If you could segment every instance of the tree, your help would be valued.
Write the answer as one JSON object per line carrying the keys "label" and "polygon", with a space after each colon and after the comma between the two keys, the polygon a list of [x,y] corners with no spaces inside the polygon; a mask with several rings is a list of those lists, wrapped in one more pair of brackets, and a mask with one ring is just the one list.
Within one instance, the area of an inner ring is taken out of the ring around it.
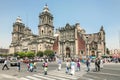
{"label": "tree", "polygon": [[22,58],[26,57],[26,53],[24,52],[18,52],[18,56],[21,58]]}
{"label": "tree", "polygon": [[1,54],[0,56],[5,57],[9,56],[7,55],[9,54]]}
{"label": "tree", "polygon": [[44,53],[44,55],[51,57],[54,56],[54,51],[52,50],[45,50]]}
{"label": "tree", "polygon": [[29,50],[26,54],[26,57],[31,58],[33,58],[35,55],[35,53],[30,51]]}
{"label": "tree", "polygon": [[18,56],[18,52],[15,52],[14,55],[14,57],[17,57]]}
{"label": "tree", "polygon": [[43,57],[43,51],[38,51],[36,55],[40,57]]}

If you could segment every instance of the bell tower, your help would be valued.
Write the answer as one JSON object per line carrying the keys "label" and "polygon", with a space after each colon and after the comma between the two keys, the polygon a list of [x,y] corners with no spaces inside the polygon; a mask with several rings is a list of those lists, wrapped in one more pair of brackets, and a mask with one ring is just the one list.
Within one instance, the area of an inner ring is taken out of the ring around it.
{"label": "bell tower", "polygon": [[38,27],[39,31],[39,36],[53,36],[54,34],[54,30],[53,21],[53,17],[49,10],[48,6],[46,4],[43,9],[43,11],[44,12],[40,13],[39,18],[39,23]]}
{"label": "bell tower", "polygon": [[12,38],[12,42],[15,43],[19,41],[20,41],[20,40],[22,37],[24,33],[24,30],[25,26],[22,22],[22,18],[21,20],[20,16],[18,16],[15,23],[13,23],[13,27]]}
{"label": "bell tower", "polygon": [[106,51],[106,47],[105,44],[106,46],[105,39],[105,32],[103,26],[101,26],[100,30],[100,34],[101,44],[101,48],[103,48],[102,50],[102,54],[103,52],[105,55]]}

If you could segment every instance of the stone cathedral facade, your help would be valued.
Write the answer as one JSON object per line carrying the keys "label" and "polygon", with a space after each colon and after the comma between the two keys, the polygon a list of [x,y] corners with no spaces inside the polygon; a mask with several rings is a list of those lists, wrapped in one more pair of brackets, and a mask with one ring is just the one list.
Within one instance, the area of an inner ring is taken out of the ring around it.
{"label": "stone cathedral facade", "polygon": [[82,29],[79,23],[74,24],[76,25],[71,25],[67,23],[64,27],[61,27],[56,30],[56,32],[54,32],[53,17],[53,15],[51,14],[49,9],[47,5],[43,8],[43,10],[39,15],[38,32],[39,34],[37,35],[32,33],[31,29],[28,28],[30,27],[26,27],[24,23],[23,23],[21,18],[19,17],[18,16],[16,20],[14,24],[13,22],[12,40],[9,49],[9,53],[21,52],[21,51],[25,52],[30,51],[34,51],[32,52],[36,53],[39,51],[43,51],[48,49],[53,50],[59,55],[63,57],[77,57],[91,56],[96,56],[100,55],[105,54],[105,32],[102,25],[101,27],[99,31],[99,32],[91,34],[86,34],[84,29]]}

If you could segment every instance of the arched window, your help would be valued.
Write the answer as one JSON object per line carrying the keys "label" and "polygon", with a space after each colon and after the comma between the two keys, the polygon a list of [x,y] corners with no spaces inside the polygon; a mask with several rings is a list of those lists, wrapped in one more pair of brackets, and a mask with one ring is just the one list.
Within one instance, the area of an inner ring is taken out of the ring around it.
{"label": "arched window", "polygon": [[44,31],[42,29],[42,35]]}
{"label": "arched window", "polygon": [[51,35],[51,29],[49,32],[49,35]]}

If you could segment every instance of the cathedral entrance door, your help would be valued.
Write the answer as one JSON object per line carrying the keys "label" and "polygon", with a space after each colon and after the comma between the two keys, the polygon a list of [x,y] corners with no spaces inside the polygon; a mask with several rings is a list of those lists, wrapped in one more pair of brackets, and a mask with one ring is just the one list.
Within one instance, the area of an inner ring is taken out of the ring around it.
{"label": "cathedral entrance door", "polygon": [[95,56],[95,51],[92,51],[92,56]]}
{"label": "cathedral entrance door", "polygon": [[70,57],[70,48],[68,46],[66,49],[66,56],[67,58]]}

